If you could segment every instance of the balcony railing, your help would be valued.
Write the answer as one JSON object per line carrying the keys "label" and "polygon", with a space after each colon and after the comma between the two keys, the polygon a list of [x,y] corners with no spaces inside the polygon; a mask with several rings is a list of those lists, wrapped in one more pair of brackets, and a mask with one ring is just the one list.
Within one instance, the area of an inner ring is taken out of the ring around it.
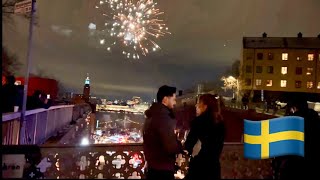
{"label": "balcony railing", "polygon": [[[144,159],[143,148],[141,144],[123,144],[121,145],[101,145],[79,146],[41,146],[40,148],[41,156],[33,155],[34,160],[28,162],[41,162],[34,165],[38,167],[38,172],[33,172],[32,168],[25,169],[25,176],[32,176],[36,174],[45,178],[52,179],[100,179],[104,178],[127,179],[144,179],[146,163]],[[271,160],[248,160],[243,158],[243,144],[239,143],[225,143],[221,158],[221,166],[222,178],[228,179],[235,178],[256,178],[269,179],[273,177],[273,171],[271,163]],[[176,158],[176,163],[182,168],[175,173],[177,179],[183,178],[187,171],[189,158],[179,153]],[[33,167],[32,165],[28,167]]]}
{"label": "balcony railing", "polygon": [[20,143],[25,144],[40,144],[44,142],[58,131],[67,125],[73,120],[77,119],[86,112],[88,112],[90,109],[89,105],[64,105],[60,106],[53,106],[48,109],[37,109],[26,111],[26,116],[24,125],[25,129],[21,129],[23,133],[19,134],[20,126],[20,112],[2,114],[2,145],[15,145]]}

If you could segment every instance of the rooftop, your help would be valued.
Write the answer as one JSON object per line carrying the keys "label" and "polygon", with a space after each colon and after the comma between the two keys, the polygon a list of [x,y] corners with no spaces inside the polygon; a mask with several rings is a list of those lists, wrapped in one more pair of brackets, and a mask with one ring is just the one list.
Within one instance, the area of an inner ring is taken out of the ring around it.
{"label": "rooftop", "polygon": [[299,33],[297,37],[269,37],[264,33],[262,37],[243,37],[243,48],[278,48],[299,49],[320,49],[320,37],[302,37],[302,34]]}

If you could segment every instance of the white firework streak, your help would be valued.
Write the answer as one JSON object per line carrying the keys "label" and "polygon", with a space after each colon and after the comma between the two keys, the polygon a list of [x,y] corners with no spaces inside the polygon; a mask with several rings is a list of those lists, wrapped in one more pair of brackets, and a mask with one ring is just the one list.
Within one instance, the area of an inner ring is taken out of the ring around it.
{"label": "white firework streak", "polygon": [[[161,47],[155,42],[159,37],[163,37],[167,34],[171,34],[162,19],[158,18],[165,13],[155,8],[157,4],[151,0],[104,0],[106,1],[101,1],[95,6],[106,22],[102,28],[105,33],[101,33],[99,39],[101,45],[107,46],[107,50],[111,52],[111,46],[120,45],[123,49],[122,53],[128,57],[126,58],[140,59],[139,53],[145,56],[149,53],[149,50],[157,51]],[[111,40],[110,43],[105,43],[107,40]]]}

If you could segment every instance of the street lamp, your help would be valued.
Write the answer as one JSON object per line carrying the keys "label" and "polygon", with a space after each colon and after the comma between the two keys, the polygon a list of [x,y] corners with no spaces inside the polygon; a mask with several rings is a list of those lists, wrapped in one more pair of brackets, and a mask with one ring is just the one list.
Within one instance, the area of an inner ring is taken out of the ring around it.
{"label": "street lamp", "polygon": [[32,53],[32,42],[33,30],[35,7],[36,0],[32,0],[31,3],[31,18],[29,24],[29,34],[28,41],[27,60],[27,66],[26,70],[24,86],[23,101],[21,113],[20,124],[20,131],[19,135],[20,137],[19,144],[29,143],[27,136],[26,129],[26,124],[25,120],[26,114],[27,94],[28,92],[29,76],[30,70],[32,63],[32,56],[31,51]]}
{"label": "street lamp", "polygon": [[238,95],[239,83],[237,78],[236,80],[236,78],[232,76],[228,76],[226,79],[226,77],[222,77],[221,80],[224,81],[224,87],[222,87],[226,90],[227,89],[231,89],[233,92],[233,98],[235,98],[235,88],[237,89],[237,93]]}
{"label": "street lamp", "polygon": [[236,85],[237,93],[236,91],[237,100],[239,97],[239,88],[240,88],[239,84],[239,80],[237,78],[236,81]]}

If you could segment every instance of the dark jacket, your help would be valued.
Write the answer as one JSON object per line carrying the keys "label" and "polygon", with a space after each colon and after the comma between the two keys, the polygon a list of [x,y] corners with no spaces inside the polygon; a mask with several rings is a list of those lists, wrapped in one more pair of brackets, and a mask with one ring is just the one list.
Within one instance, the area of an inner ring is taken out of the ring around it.
{"label": "dark jacket", "polygon": [[12,84],[7,84],[3,86],[2,89],[1,108],[2,113],[11,112],[15,111],[14,110],[14,106],[17,106],[18,104],[18,89],[16,85]]}
{"label": "dark jacket", "polygon": [[307,165],[308,166],[314,164],[318,164],[320,161],[320,148],[319,144],[320,140],[320,119],[317,112],[312,109],[307,109],[306,112],[300,115],[298,111],[295,115],[299,116],[304,117],[305,125],[305,158]]}
{"label": "dark jacket", "polygon": [[294,156],[286,156],[278,158],[280,162],[280,170],[279,179],[292,179],[299,178],[314,177],[318,176],[319,166],[317,165],[320,161],[320,148],[319,144],[320,134],[320,119],[316,111],[309,109],[304,109],[289,115],[304,117],[305,133],[304,131],[305,139],[304,141],[305,145],[304,157]]}
{"label": "dark jacket", "polygon": [[34,96],[28,97],[27,104],[27,110],[37,109],[42,108],[48,109],[50,106],[49,100],[46,104],[44,102],[46,98],[45,99],[45,95],[41,95],[43,96],[41,97],[38,96],[42,94],[41,93],[40,91],[34,91],[36,92],[32,95]]}
{"label": "dark jacket", "polygon": [[186,140],[185,144],[185,148],[189,154],[192,154],[193,149],[198,140],[202,141],[201,142],[201,149],[197,155],[191,159],[189,166],[188,175],[187,173],[186,179],[220,179],[221,174],[220,173],[220,163],[219,161],[223,146],[225,134],[225,127],[223,122],[215,123],[214,121],[208,112],[206,112],[201,115],[195,118],[191,123],[191,128]]}
{"label": "dark jacket", "polygon": [[160,103],[154,103],[145,113],[147,117],[143,129],[143,146],[148,168],[157,170],[161,170],[174,171],[175,165],[175,159],[176,161],[175,155],[182,150],[181,144],[178,143],[177,138],[174,131],[176,125],[176,121],[174,117],[173,112],[164,105]]}

